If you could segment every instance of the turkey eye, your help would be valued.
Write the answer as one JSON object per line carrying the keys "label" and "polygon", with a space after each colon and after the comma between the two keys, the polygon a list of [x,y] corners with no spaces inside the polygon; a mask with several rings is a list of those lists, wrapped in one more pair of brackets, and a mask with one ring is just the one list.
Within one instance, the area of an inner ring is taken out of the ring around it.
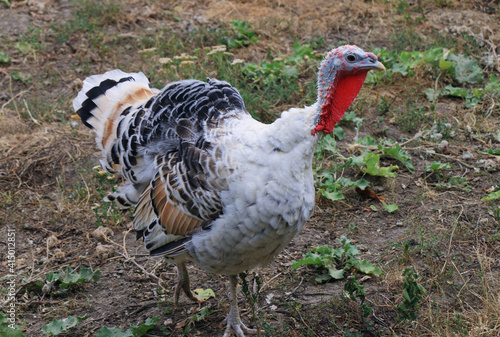
{"label": "turkey eye", "polygon": [[348,54],[346,58],[348,62],[353,62],[357,59],[356,58],[354,55],[350,54],[349,56]]}

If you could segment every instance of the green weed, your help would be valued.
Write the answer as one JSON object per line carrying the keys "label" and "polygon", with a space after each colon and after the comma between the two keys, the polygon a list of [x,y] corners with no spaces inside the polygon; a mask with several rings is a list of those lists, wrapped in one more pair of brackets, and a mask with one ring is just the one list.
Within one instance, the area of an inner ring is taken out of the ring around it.
{"label": "green weed", "polygon": [[110,328],[106,327],[101,328],[95,336],[96,337],[139,337],[147,335],[150,330],[154,328],[155,323],[159,322],[159,318],[154,317],[152,318],[148,318],[145,322],[138,326],[136,325],[130,325],[130,328],[124,331],[121,328],[113,327]]}
{"label": "green weed", "polygon": [[68,266],[63,272],[50,272],[45,275],[45,280],[39,279],[30,280],[29,278],[22,281],[22,286],[28,291],[41,291],[45,294],[49,294],[52,296],[66,296],[70,289],[74,288],[80,284],[87,282],[97,282],[100,278],[100,270],[93,271],[88,268],[81,268],[79,272]]}
{"label": "green weed", "polygon": [[10,75],[11,78],[16,81],[19,81],[27,85],[33,82],[33,79],[31,75],[29,74],[20,72],[16,70],[16,71],[11,72]]}
{"label": "green weed", "polygon": [[346,283],[344,285],[343,291],[351,300],[356,301],[358,298],[361,302],[359,309],[363,318],[368,318],[371,314],[373,310],[368,303],[365,303],[366,296],[365,287],[358,282],[358,278],[355,276],[349,276]]}
{"label": "green weed", "polygon": [[199,322],[203,320],[215,311],[211,310],[209,306],[206,306],[198,310],[191,316],[183,322],[184,326],[182,331],[183,335],[188,335],[195,323]]}
{"label": "green weed", "polygon": [[453,169],[452,165],[448,163],[442,163],[439,161],[435,161],[431,164],[425,167],[425,171],[429,174],[423,179],[426,180],[431,176],[434,176],[438,181],[443,179],[444,177],[442,171],[449,170]]}
{"label": "green weed", "polygon": [[370,151],[365,151],[362,155],[358,156],[354,156],[350,157],[348,161],[349,165],[354,166],[360,166],[362,172],[373,176],[378,176],[390,178],[395,178],[397,173],[392,172],[400,167],[393,165],[388,166],[390,167],[380,167],[380,155],[374,153]]}
{"label": "green weed", "polygon": [[398,321],[407,320],[413,321],[417,319],[420,308],[420,302],[426,294],[424,287],[417,282],[417,276],[412,267],[407,267],[403,273],[404,280],[403,283],[403,300],[397,307],[398,315]]}
{"label": "green weed", "polygon": [[484,201],[488,201],[499,200],[500,198],[500,189],[497,190],[488,194],[489,195],[485,197],[481,200]]}
{"label": "green weed", "polygon": [[69,316],[63,319],[55,319],[50,323],[43,325],[42,330],[43,333],[49,336],[56,336],[62,333],[66,333],[72,328],[76,326],[79,322],[88,318],[88,315],[83,315],[85,316],[79,317]]}
{"label": "green weed", "polygon": [[312,265],[317,268],[325,270],[327,272],[316,277],[315,281],[319,283],[327,282],[332,279],[342,279],[344,276],[344,272],[353,268],[362,273],[380,276],[383,271],[366,260],[360,260],[355,256],[360,253],[355,244],[351,244],[352,240],[348,239],[344,236],[336,240],[340,245],[340,247],[335,249],[331,246],[318,246],[314,248],[309,252],[303,255],[303,259],[299,261],[292,261],[292,268],[296,270],[299,267],[303,265]]}
{"label": "green weed", "polygon": [[230,20],[232,28],[236,33],[233,38],[222,38],[221,43],[225,45],[230,49],[235,49],[249,46],[251,44],[258,42],[258,39],[252,26],[245,21],[237,20]]}
{"label": "green weed", "polygon": [[0,63],[2,63],[7,64],[11,62],[12,58],[7,55],[6,53],[2,52],[0,52]]}
{"label": "green weed", "polygon": [[[0,336],[11,337],[25,337],[25,335],[21,332],[23,331],[23,327],[16,324],[4,313],[0,313]],[[7,307],[5,307],[6,312],[7,311]]]}

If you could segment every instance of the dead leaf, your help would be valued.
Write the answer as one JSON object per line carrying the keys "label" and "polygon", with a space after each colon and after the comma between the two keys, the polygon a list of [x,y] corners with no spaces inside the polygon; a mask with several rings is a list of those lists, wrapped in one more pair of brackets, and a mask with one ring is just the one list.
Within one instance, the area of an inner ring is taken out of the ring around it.
{"label": "dead leaf", "polygon": [[361,188],[356,188],[355,190],[357,194],[364,195],[370,198],[377,200],[381,202],[385,202],[385,196],[384,196],[380,194],[376,194],[375,191],[368,187],[367,187],[363,190],[359,189]]}

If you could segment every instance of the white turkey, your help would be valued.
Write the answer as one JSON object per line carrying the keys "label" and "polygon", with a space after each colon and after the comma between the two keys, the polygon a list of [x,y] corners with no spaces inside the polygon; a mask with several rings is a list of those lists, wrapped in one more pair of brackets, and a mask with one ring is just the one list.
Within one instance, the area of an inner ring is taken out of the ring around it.
{"label": "white turkey", "polygon": [[312,169],[312,158],[315,146],[322,135],[331,133],[359,92],[370,69],[385,69],[375,55],[354,46],[346,45],[330,51],[322,62],[318,74],[318,100],[312,106],[287,110],[273,124],[264,124],[254,119],[246,109],[240,93],[227,82],[211,79],[206,81],[186,80],[169,83],[161,90],[150,88],[148,79],[141,73],[126,73],[116,70],[87,78],[72,105],[84,124],[97,134],[96,141],[103,154],[102,165],[110,172],[122,175],[126,182],[122,188],[108,197],[124,208],[135,205],[134,227],[152,256],[163,256],[177,265],[178,281],[174,297],[177,304],[181,288],[191,300],[196,300],[191,291],[185,263],[191,261],[208,272],[228,275],[230,282],[230,307],[224,336],[254,334],[257,330],[247,328],[240,319],[237,301],[237,274],[269,264],[302,228],[313,212],[315,196]]}

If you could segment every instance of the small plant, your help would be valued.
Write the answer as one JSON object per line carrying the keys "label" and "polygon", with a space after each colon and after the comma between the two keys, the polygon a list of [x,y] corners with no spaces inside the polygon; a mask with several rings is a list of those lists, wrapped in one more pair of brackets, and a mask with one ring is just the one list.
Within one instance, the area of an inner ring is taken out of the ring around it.
{"label": "small plant", "polygon": [[391,165],[388,167],[380,167],[380,155],[376,154],[371,151],[365,151],[362,155],[358,156],[354,156],[349,158],[349,164],[352,166],[362,166],[361,172],[374,176],[388,177],[392,178],[396,177],[396,172],[392,172],[400,167]]}
{"label": "small plant", "polygon": [[396,204],[387,204],[384,202],[382,202],[384,208],[387,212],[392,213],[400,209],[399,208]]}
{"label": "small plant", "polygon": [[10,75],[13,80],[22,82],[22,83],[26,84],[30,84],[33,80],[33,79],[29,74],[21,73],[17,70],[12,72],[11,73]]}
{"label": "small plant", "polygon": [[342,188],[358,188],[363,190],[370,184],[366,179],[361,179],[354,181],[348,178],[342,177],[335,179],[335,175],[330,171],[325,171],[317,175],[317,182],[320,187],[317,192],[328,199],[332,201],[341,200],[345,198],[342,192]]}
{"label": "small plant", "polygon": [[420,310],[420,301],[426,294],[424,287],[417,282],[417,276],[413,268],[409,267],[404,269],[403,275],[404,279],[403,284],[403,301],[398,305],[396,309],[399,312],[398,321],[407,320],[413,321],[417,319],[418,314]]}
{"label": "small plant", "polygon": [[270,61],[264,61],[259,65],[252,63],[246,63],[243,69],[243,73],[247,76],[251,78],[256,82],[261,82],[265,85],[268,85],[278,83],[282,77],[287,80],[296,79],[300,73],[298,65],[310,58],[315,58],[316,56],[311,46],[305,44],[303,45],[296,42],[293,47],[292,54],[286,58],[275,58]]}
{"label": "small plant", "polygon": [[[0,313],[0,336],[4,337],[24,337],[26,336],[22,333],[22,329],[23,330],[21,326],[17,325],[10,319],[9,319],[7,315],[3,313]],[[6,306],[4,310],[7,310]]]}
{"label": "small plant", "polygon": [[435,176],[437,180],[442,180],[443,176],[440,172],[440,171],[453,169],[452,165],[448,163],[442,163],[439,161],[434,161],[431,165],[427,165],[425,168],[425,172],[429,172],[427,176],[423,179],[425,180],[431,176],[431,175],[435,175]]}
{"label": "small plant", "polygon": [[409,153],[403,150],[399,144],[395,144],[395,145],[392,144],[388,146],[384,146],[380,145],[378,146],[379,150],[381,150],[383,154],[387,155],[397,160],[403,164],[407,169],[410,173],[414,173],[415,169],[411,161],[411,157]]}
{"label": "small plant", "polygon": [[351,300],[356,301],[358,298],[361,302],[359,309],[361,314],[364,319],[368,318],[371,314],[373,310],[369,304],[365,303],[366,295],[364,286],[359,283],[356,276],[349,276],[344,286],[343,291]]}
{"label": "small plant", "polygon": [[258,38],[257,38],[252,26],[245,21],[237,20],[231,20],[232,27],[235,32],[236,30],[236,35],[232,38],[224,38],[220,41],[229,48],[227,49],[235,49],[249,46],[250,44],[258,42]]}
{"label": "small plant", "polygon": [[488,194],[489,195],[483,198],[482,199],[483,203],[484,201],[488,201],[499,200],[500,198],[500,189],[497,189],[497,190]]}
{"label": "small plant", "polygon": [[0,52],[0,63],[10,63],[12,59],[13,58],[9,57],[6,53],[2,52]]}
{"label": "small plant", "polygon": [[81,321],[89,317],[86,315],[79,317],[69,316],[63,319],[54,319],[50,324],[43,325],[42,330],[43,333],[49,336],[56,336],[62,333],[66,333],[70,329],[74,327]]}
{"label": "small plant", "polygon": [[154,317],[146,319],[145,323],[138,326],[136,325],[130,325],[130,328],[124,331],[121,328],[113,327],[110,328],[106,327],[101,328],[95,336],[96,337],[138,337],[145,336],[150,330],[154,328],[154,324],[159,321],[159,318]]}
{"label": "small plant", "polygon": [[69,287],[86,282],[98,281],[100,278],[100,270],[93,271],[88,268],[81,268],[79,272],[76,271],[69,266],[65,271],[58,273],[52,272],[46,275],[47,282],[52,284],[56,284],[60,287]]}
{"label": "small plant", "polygon": [[59,272],[51,272],[45,275],[45,281],[38,279],[28,281],[22,286],[30,291],[41,290],[45,294],[50,294],[53,296],[65,295],[71,288],[85,282],[94,282],[100,280],[100,270],[93,271],[88,268],[81,268],[79,272],[75,271],[71,267],[67,267],[65,271]]}
{"label": "small plant", "polygon": [[294,270],[303,265],[312,265],[317,268],[326,269],[326,273],[320,275],[316,277],[315,281],[319,283],[327,282],[333,279],[342,279],[344,276],[344,272],[353,268],[364,274],[369,274],[379,276],[382,274],[382,270],[366,260],[360,260],[354,257],[360,253],[355,244],[351,244],[352,240],[348,239],[344,236],[336,240],[340,243],[340,247],[335,249],[331,246],[318,246],[314,248],[309,252],[303,255],[303,259],[299,261],[292,261],[292,267]]}
{"label": "small plant", "polygon": [[186,335],[189,333],[194,324],[203,320],[207,317],[214,312],[214,311],[210,309],[210,306],[205,306],[197,311],[197,312],[187,319],[177,325],[177,327],[183,327],[183,334]]}

